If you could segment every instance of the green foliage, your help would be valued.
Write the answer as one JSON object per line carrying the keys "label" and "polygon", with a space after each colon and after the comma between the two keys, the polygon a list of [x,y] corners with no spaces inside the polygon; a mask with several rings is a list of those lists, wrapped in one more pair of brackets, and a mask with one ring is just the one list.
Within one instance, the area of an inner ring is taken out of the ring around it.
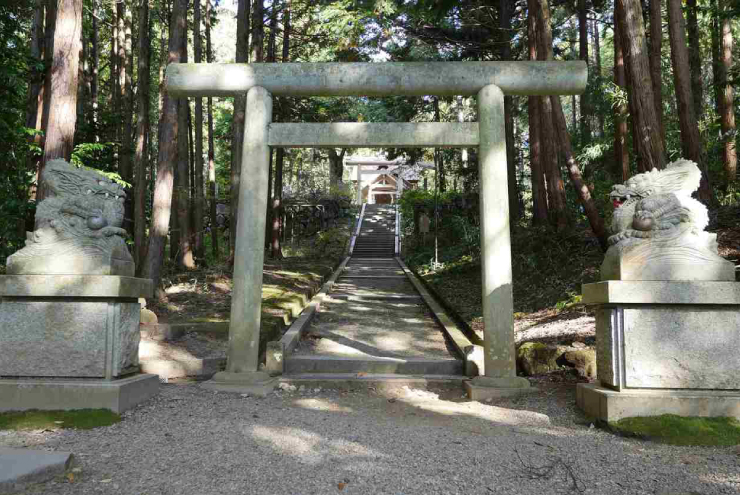
{"label": "green foliage", "polygon": [[675,445],[686,446],[732,446],[740,444],[740,422],[736,418],[726,417],[684,417],[668,414],[658,416],[625,418],[619,421],[608,423],[608,428],[618,434]]}
{"label": "green foliage", "polygon": [[85,430],[112,425],[121,421],[121,416],[107,409],[83,409],[68,411],[45,411],[33,410],[21,412],[12,412],[0,413],[0,431],[5,430],[23,431],[36,430],[75,429]]}

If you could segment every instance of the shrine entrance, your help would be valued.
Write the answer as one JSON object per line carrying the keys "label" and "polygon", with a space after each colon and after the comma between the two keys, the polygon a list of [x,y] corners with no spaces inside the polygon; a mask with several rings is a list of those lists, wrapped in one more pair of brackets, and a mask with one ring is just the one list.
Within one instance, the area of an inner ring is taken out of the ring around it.
{"label": "shrine entrance", "polygon": [[[247,95],[245,132],[242,159],[242,176],[250,179],[240,181],[227,371],[214,375],[212,387],[230,390],[271,387],[270,376],[259,371],[259,334],[269,158],[271,147],[325,147],[348,148],[417,147],[478,147],[479,165],[483,310],[484,316],[484,376],[477,377],[467,386],[473,399],[511,394],[530,386],[527,380],[516,376],[514,340],[512,283],[504,109],[504,95],[570,95],[583,93],[587,79],[587,67],[583,61],[570,62],[531,61],[523,62],[314,63],[256,64],[171,64],[167,70],[166,90],[172,97]],[[272,122],[272,96],[477,96],[479,122],[465,123],[341,123],[319,124]]]}

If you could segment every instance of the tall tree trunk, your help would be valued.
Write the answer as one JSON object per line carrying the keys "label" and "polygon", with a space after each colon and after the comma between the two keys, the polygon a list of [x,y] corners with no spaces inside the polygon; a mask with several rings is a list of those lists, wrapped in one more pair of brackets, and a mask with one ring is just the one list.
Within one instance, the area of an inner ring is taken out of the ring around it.
{"label": "tall tree trunk", "polygon": [[[272,241],[272,233],[275,216],[273,189],[274,182],[276,175],[274,168],[277,164],[277,149],[272,149],[270,157],[270,169],[268,175],[268,189],[266,209],[265,228],[265,237],[266,247],[270,248]],[[269,63],[276,63],[276,43],[277,21],[277,5],[273,3],[270,9],[269,33],[267,47],[267,53],[265,61]],[[278,120],[275,116],[279,113],[279,104],[273,107],[273,121]]]}
{"label": "tall tree trunk", "polygon": [[[539,97],[529,96],[528,101],[529,133],[529,157],[531,173],[532,195],[533,207],[532,205],[533,225],[546,225],[548,216],[546,187],[542,168],[541,149],[541,137],[540,133],[541,121],[540,113],[541,105]],[[528,31],[528,47],[530,60],[537,60],[537,48],[536,5],[535,0],[529,0]]]}
{"label": "tall tree trunk", "polygon": [[[177,262],[180,268],[188,270],[195,268],[195,264],[191,234],[190,207],[190,170],[188,128],[189,103],[186,97],[178,100],[178,112],[177,157],[178,169],[175,177],[177,181],[177,221],[180,232]],[[185,34],[182,38],[182,45],[180,63],[188,63],[187,44],[188,36],[187,18],[185,24]],[[185,6],[186,8],[190,0],[186,0]]]}
{"label": "tall tree trunk", "polygon": [[[558,163],[557,144],[554,130],[553,111],[552,103],[550,97],[541,97],[541,122],[540,133],[542,145],[542,152],[541,156],[544,170],[547,179],[548,199],[548,206],[552,222],[558,231],[564,230],[567,225],[567,218],[565,194],[564,186]],[[552,60],[552,38],[548,0],[535,0],[537,4],[536,14],[537,18],[537,27],[538,59],[543,60]]]}
{"label": "tall tree trunk", "polygon": [[[123,41],[119,47],[121,86],[122,129],[119,153],[119,169],[122,177],[126,182],[133,183],[132,147],[133,109],[133,97],[132,82],[133,68],[132,45],[132,19],[131,6],[124,0],[118,4],[119,12],[119,34],[119,42]],[[127,230],[132,233],[134,228],[133,223],[134,208],[133,199],[129,194],[125,203],[125,214],[123,226]]]}
{"label": "tall tree trunk", "polygon": [[628,77],[628,87],[631,91],[634,105],[633,114],[634,129],[633,140],[640,140],[637,148],[642,166],[647,170],[654,168],[662,169],[665,162],[665,152],[659,130],[651,77],[649,66],[641,6],[639,0],[616,0],[617,10],[622,34],[623,48],[629,68],[626,72]]}
{"label": "tall tree trunk", "polygon": [[336,186],[342,184],[343,176],[343,160],[346,150],[347,149],[343,149],[338,154],[335,148],[329,148],[328,151],[330,170],[329,176],[330,182],[330,186]]}
{"label": "tall tree trunk", "polygon": [[[165,90],[163,97],[163,102],[160,120],[160,140],[158,144],[158,162],[149,235],[149,244],[142,272],[142,276],[153,280],[159,299],[166,297],[160,287],[164,248],[168,230],[173,186],[173,169],[177,159],[177,137],[178,133],[177,100],[170,97]],[[171,29],[167,63],[176,63],[180,61],[183,44],[182,39],[185,34],[185,20],[187,5],[187,0],[173,0],[173,8],[171,22]]]}
{"label": "tall tree trunk", "polygon": [[[116,106],[117,112],[115,117],[116,127],[116,145],[118,166],[119,174],[128,182],[130,182],[130,162],[125,162],[123,158],[124,153],[123,144],[125,129],[126,97],[126,74],[128,66],[126,58],[125,41],[125,22],[126,0],[116,0],[116,28],[117,38],[116,42],[117,52],[116,58],[117,64],[117,79],[116,87],[118,92],[116,96]],[[124,219],[124,227],[127,223]]]}
{"label": "tall tree trunk", "polygon": [[[507,178],[509,201],[509,212],[512,223],[517,219],[521,217],[522,213],[519,208],[519,193],[516,172],[515,151],[514,128],[513,114],[512,110],[513,104],[513,100],[511,96],[504,96],[504,110],[505,132],[507,159],[507,168],[508,174]],[[501,60],[506,61],[511,60],[511,11],[509,6],[510,0],[499,0],[499,13],[501,33],[503,37],[501,45]]]}
{"label": "tall tree trunk", "polygon": [[703,89],[702,66],[700,42],[697,15],[697,0],[686,0],[687,26],[687,35],[689,54],[689,64],[690,68],[692,93],[696,118],[700,120],[703,113]]}
{"label": "tall tree trunk", "polygon": [[663,35],[662,26],[662,7],[661,0],[650,0],[650,52],[649,61],[653,91],[654,103],[661,139],[664,149],[665,147],[665,128],[663,120],[662,81],[662,72],[661,68],[662,54],[662,39]]}
{"label": "tall tree trunk", "polygon": [[[85,122],[85,119],[88,102],[89,90],[89,81],[87,75],[88,71],[87,52],[87,41],[84,37],[84,33],[82,32],[79,46],[80,50],[78,56],[78,87],[77,108],[76,110],[78,122]],[[88,135],[83,135],[80,140],[85,141],[89,140]]]}
{"label": "tall tree trunk", "polygon": [[[44,133],[42,141],[44,149],[48,138],[49,121],[51,109],[51,103],[52,81],[54,58],[54,44],[56,24],[57,9],[58,7],[57,0],[45,0],[46,6],[44,26],[44,65],[45,71],[43,87],[42,115],[41,128]],[[37,204],[44,198],[45,194],[43,185],[40,179],[42,175],[45,162],[44,154],[42,154],[38,163],[38,168],[36,172],[36,181],[37,186],[36,199]]]}
{"label": "tall tree trunk", "polygon": [[251,58],[251,62],[264,62],[264,0],[254,0],[253,5],[252,32]]}
{"label": "tall tree trunk", "polygon": [[[446,191],[446,171],[444,165],[444,157],[443,152],[439,149],[435,147],[434,155],[436,168],[439,172],[437,178],[439,191],[443,193]],[[433,98],[434,122],[440,122],[441,118],[439,106],[439,97],[435,96]]]}
{"label": "tall tree trunk", "polygon": [[[205,261],[205,257],[203,237],[204,203],[204,188],[203,173],[204,169],[203,156],[203,106],[201,97],[195,97],[195,141],[194,164],[195,176],[194,187],[195,189],[194,204],[195,255],[199,262]],[[201,24],[201,0],[194,0],[194,17],[193,38],[195,63],[201,63],[203,58],[202,53]]]}
{"label": "tall tree trunk", "polygon": [[[215,168],[215,151],[213,131],[213,108],[212,97],[207,97],[207,104],[208,148],[208,172],[210,203],[209,213],[210,217],[212,253],[215,260],[219,255],[219,243],[217,211],[217,199]],[[211,41],[211,5],[210,0],[206,0],[205,31],[206,29],[206,55],[208,63],[212,63],[213,59]]]}
{"label": "tall tree trunk", "polygon": [[[627,123],[628,105],[624,103],[620,103],[614,106],[615,133],[614,138],[615,165],[614,170],[616,176],[621,176],[623,182],[627,180],[630,175],[629,160],[629,154],[627,140]],[[627,91],[624,58],[621,42],[621,36],[618,31],[620,28],[619,23],[615,21],[613,41],[614,45],[614,83],[623,91]]]}
{"label": "tall tree trunk", "polygon": [[624,16],[620,14],[621,10],[618,3],[615,2],[615,26],[619,26],[618,30],[620,46],[622,51],[624,62],[624,70],[626,81],[625,88],[628,98],[628,124],[631,134],[635,138],[631,139],[637,170],[640,173],[647,171],[640,148],[642,140],[637,137],[641,135],[638,131],[636,113],[636,98],[635,91],[629,87],[629,83],[632,79],[631,74],[631,67],[629,61],[629,54],[624,47],[627,46],[628,42],[624,27],[620,23]]}
{"label": "tall tree trunk", "polygon": [[719,9],[717,4],[717,0],[711,0],[711,38],[712,66],[713,96],[716,113],[721,114],[722,98],[720,87],[721,83],[720,70],[720,30]]}
{"label": "tall tree trunk", "polygon": [[707,203],[713,199],[709,185],[702,143],[692,96],[688,50],[686,42],[685,22],[681,8],[681,0],[668,0],[667,5],[669,24],[669,36],[671,48],[671,58],[673,67],[674,83],[678,105],[678,113],[681,136],[681,144],[683,157],[696,162],[702,171],[702,177],[697,197]]}
{"label": "tall tree trunk", "polygon": [[[119,51],[118,42],[119,38],[118,33],[117,8],[118,0],[111,0],[111,20],[110,25],[111,29],[110,42],[111,51],[109,59],[109,76],[110,90],[109,97],[113,110],[116,115],[120,115],[120,91],[118,71],[119,67],[119,62],[118,57]],[[117,135],[118,126],[116,123],[115,127]],[[119,138],[116,134],[116,140]]]}
{"label": "tall tree trunk", "polygon": [[725,179],[728,185],[737,179],[737,158],[735,130],[734,89],[728,76],[732,66],[732,56],[733,38],[730,14],[728,12],[731,7],[730,0],[720,0],[721,24],[721,59],[719,67],[719,85],[721,96],[721,127],[723,139],[723,159],[725,174]]}
{"label": "tall tree trunk", "polygon": [[[283,179],[283,172],[285,153],[284,148],[278,148],[276,154],[275,183],[273,201],[272,242],[272,258],[282,258],[282,254],[280,242],[280,233],[282,225],[282,201]],[[289,61],[291,24],[290,23],[290,0],[287,0],[284,6],[283,13],[283,33],[281,60],[284,64]]]}
{"label": "tall tree trunk", "polygon": [[[598,77],[601,77],[602,73],[602,63],[600,49],[600,31],[598,25],[598,20],[593,20],[593,30],[592,28],[594,43],[594,48],[595,72]],[[605,120],[605,114],[599,110],[597,117],[599,127],[598,131],[600,136],[604,136]]]}
{"label": "tall tree trunk", "polygon": [[140,270],[144,258],[146,222],[146,200],[148,153],[150,98],[149,70],[150,58],[150,45],[149,0],[139,0],[138,13],[138,70],[137,93],[137,121],[135,154],[134,158],[135,166],[134,207],[134,257]]}
{"label": "tall tree trunk", "polygon": [[601,247],[602,251],[606,251],[608,247],[607,236],[604,226],[603,220],[599,215],[598,211],[588,188],[582,179],[582,175],[578,165],[574,157],[569,135],[567,131],[566,122],[559,96],[555,95],[550,97],[552,104],[554,115],[553,121],[558,137],[561,152],[566,160],[569,176],[572,184],[578,195],[591,228]]}
{"label": "tall tree trunk", "polygon": [[[230,213],[229,258],[233,264],[235,249],[236,233],[238,206],[238,198],[245,119],[246,105],[246,96],[239,95],[234,98],[234,112],[232,123],[231,160],[230,185]],[[237,15],[237,35],[235,59],[236,63],[245,63],[249,61],[250,6],[250,0],[239,0]],[[255,5],[261,3],[263,0],[255,0]],[[258,61],[253,58],[253,62]]]}
{"label": "tall tree trunk", "polygon": [[[579,59],[584,61],[590,66],[588,47],[588,26],[586,0],[578,0],[578,16],[579,38]],[[582,140],[585,145],[591,142],[591,124],[592,110],[590,104],[590,98],[589,91],[585,91],[580,97],[581,111],[581,120],[580,118]]]}
{"label": "tall tree trunk", "polygon": [[[44,94],[44,73],[36,68],[35,64],[29,71],[30,75],[25,123],[25,127],[41,131],[42,122]],[[44,59],[44,0],[36,0],[33,23],[31,27],[31,46],[30,55],[35,63],[43,63]],[[41,132],[29,137],[29,142],[37,146],[41,146],[42,140]],[[38,167],[37,158],[29,154],[28,170],[36,170]],[[35,200],[36,189],[32,187],[30,194],[30,199]],[[25,232],[25,220],[23,228]]]}
{"label": "tall tree trunk", "polygon": [[90,59],[91,61],[91,68],[90,97],[92,105],[91,118],[95,143],[99,141],[98,123],[99,119],[98,89],[99,85],[99,63],[100,59],[99,40],[99,33],[98,18],[99,12],[97,8],[97,2],[93,2],[93,10]]}
{"label": "tall tree trunk", "polygon": [[82,0],[58,0],[53,45],[53,62],[51,68],[51,87],[49,103],[49,112],[43,160],[45,165],[49,160],[60,158],[69,161],[73,150],[76,119],[76,114],[79,56],[82,26]]}

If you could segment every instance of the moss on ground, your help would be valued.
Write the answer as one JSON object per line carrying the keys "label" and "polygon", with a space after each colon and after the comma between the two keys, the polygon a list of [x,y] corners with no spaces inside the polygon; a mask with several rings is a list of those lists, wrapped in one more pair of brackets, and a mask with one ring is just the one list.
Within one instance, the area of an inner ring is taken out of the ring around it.
{"label": "moss on ground", "polygon": [[30,430],[80,429],[84,430],[113,425],[121,421],[120,415],[106,409],[84,409],[71,411],[47,411],[33,410],[21,412],[12,412],[0,413],[0,430],[13,430],[17,431]]}
{"label": "moss on ground", "polygon": [[732,446],[740,444],[740,421],[734,418],[724,417],[682,417],[668,414],[659,416],[626,418],[616,422],[607,423],[608,429],[620,435],[656,441],[673,445],[688,446]]}

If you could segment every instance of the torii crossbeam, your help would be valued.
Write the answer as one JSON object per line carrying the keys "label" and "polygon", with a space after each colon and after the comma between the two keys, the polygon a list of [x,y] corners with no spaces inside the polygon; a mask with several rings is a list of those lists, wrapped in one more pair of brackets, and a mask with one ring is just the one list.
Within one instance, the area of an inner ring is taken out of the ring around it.
{"label": "torii crossbeam", "polygon": [[[477,399],[526,391],[528,380],[516,376],[513,321],[512,276],[503,95],[570,95],[583,93],[587,82],[586,62],[527,61],[522,62],[283,63],[237,64],[172,64],[167,68],[166,88],[170,96],[183,97],[248,95],[241,174],[246,180],[240,181],[227,371],[215,375],[211,383],[221,389],[260,391],[269,385],[269,376],[258,371],[262,278],[270,146],[301,147],[479,147],[480,202],[484,328],[484,376],[477,377],[468,388],[472,398]],[[479,123],[297,124],[272,123],[272,95],[279,96],[395,96],[452,95],[477,96]]]}

